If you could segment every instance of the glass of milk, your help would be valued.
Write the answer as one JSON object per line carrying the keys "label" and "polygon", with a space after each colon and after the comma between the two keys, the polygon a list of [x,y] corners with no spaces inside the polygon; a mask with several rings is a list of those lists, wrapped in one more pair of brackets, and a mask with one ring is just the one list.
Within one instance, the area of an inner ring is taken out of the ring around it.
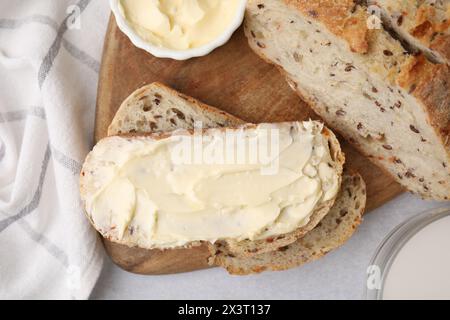
{"label": "glass of milk", "polygon": [[367,278],[365,294],[367,299],[389,300],[396,299],[450,299],[450,207],[438,209],[420,214],[398,226],[388,235],[378,248],[367,270]]}

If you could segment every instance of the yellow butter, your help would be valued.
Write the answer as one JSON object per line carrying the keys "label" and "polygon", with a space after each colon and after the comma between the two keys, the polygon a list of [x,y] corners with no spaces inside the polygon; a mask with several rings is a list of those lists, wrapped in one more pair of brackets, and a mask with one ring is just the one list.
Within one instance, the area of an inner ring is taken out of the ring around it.
{"label": "yellow butter", "polygon": [[126,19],[131,27],[137,32],[139,36],[148,42],[161,47],[179,50],[184,50],[199,47],[211,42],[222,34],[232,22],[238,12],[239,0],[120,0],[120,7],[123,15]]}
{"label": "yellow butter", "polygon": [[[200,140],[196,140],[199,136],[176,134],[163,139],[110,137],[99,142],[89,157],[95,160],[97,169],[95,173],[97,192],[87,195],[86,209],[94,223],[104,235],[122,242],[135,244],[145,248],[169,248],[183,246],[193,241],[215,241],[220,239],[255,240],[290,232],[306,224],[317,205],[334,197],[339,189],[339,175],[332,161],[327,140],[321,135],[322,127],[316,122],[282,124],[276,128],[277,135],[270,138],[267,133],[274,129],[269,125],[262,125],[243,131],[229,131],[242,134],[234,137],[233,144],[228,144],[230,137],[228,130],[209,131],[208,135]],[[219,158],[220,150],[233,153],[226,163],[226,157]],[[187,158],[177,158],[181,150],[192,151]],[[254,159],[255,150],[269,156],[265,158],[261,155]],[[186,149],[179,149],[186,141],[193,144]],[[207,158],[208,152],[215,155],[214,162]],[[200,150],[193,141],[200,141]],[[201,159],[195,159],[201,149]]]}

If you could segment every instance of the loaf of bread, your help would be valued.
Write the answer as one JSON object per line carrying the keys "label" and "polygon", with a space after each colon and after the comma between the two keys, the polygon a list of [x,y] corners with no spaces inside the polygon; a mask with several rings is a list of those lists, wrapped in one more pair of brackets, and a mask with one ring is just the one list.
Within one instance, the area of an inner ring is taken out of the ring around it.
{"label": "loaf of bread", "polygon": [[433,64],[422,55],[412,55],[384,29],[370,29],[368,23],[369,14],[367,8],[352,0],[250,0],[247,5],[245,32],[252,49],[265,60],[277,66],[286,77],[291,86],[325,121],[331,128],[340,133],[351,143],[376,164],[385,169],[402,185],[425,198],[448,200],[450,196],[450,158],[449,154],[450,106],[450,70],[447,64]]}
{"label": "loaf of bread", "polygon": [[[414,0],[369,0],[368,4],[380,8],[383,21],[388,27],[392,29],[413,48],[418,51],[423,51],[433,62],[450,64],[450,1],[446,0],[424,0],[420,1]],[[377,10],[375,7],[371,9]]]}

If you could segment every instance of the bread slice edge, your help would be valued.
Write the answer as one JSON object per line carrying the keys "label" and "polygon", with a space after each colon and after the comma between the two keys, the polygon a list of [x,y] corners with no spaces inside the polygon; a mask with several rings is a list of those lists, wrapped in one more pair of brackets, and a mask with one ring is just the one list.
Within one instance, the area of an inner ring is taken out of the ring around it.
{"label": "bread slice edge", "polygon": [[317,226],[305,235],[305,236],[290,244],[273,251],[245,258],[234,256],[222,248],[210,247],[212,255],[208,262],[212,265],[224,267],[230,274],[237,275],[245,275],[259,273],[266,271],[280,271],[300,266],[306,263],[314,261],[322,257],[329,252],[336,249],[344,244],[354,233],[361,222],[366,202],[366,186],[361,176],[356,173],[344,173],[342,187],[332,208]]}

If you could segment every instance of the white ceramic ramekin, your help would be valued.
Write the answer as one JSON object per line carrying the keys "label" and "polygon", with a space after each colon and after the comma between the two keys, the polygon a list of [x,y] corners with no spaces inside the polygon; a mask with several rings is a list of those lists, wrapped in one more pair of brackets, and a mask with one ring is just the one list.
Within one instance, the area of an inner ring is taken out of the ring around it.
{"label": "white ceramic ramekin", "polygon": [[208,54],[218,47],[222,46],[227,42],[242,23],[244,18],[246,4],[247,0],[239,0],[240,2],[234,19],[223,33],[217,38],[209,43],[197,48],[185,50],[177,50],[154,45],[143,39],[139,36],[129,24],[125,17],[123,16],[119,7],[119,0],[110,0],[110,6],[112,11],[115,16],[117,25],[124,34],[128,36],[128,37],[135,46],[144,50],[159,58],[169,58],[177,60],[185,60],[190,58],[203,56]]}

